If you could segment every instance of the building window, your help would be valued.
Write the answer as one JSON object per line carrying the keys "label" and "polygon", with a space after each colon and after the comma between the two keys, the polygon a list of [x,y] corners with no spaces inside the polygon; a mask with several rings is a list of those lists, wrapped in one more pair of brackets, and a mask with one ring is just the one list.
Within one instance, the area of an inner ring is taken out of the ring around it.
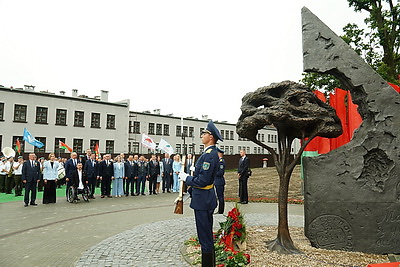
{"label": "building window", "polygon": [[137,153],[135,154],[139,153],[139,142],[132,142],[132,153]]}
{"label": "building window", "polygon": [[183,126],[183,136],[187,137],[188,135],[188,127],[187,126]]}
{"label": "building window", "polygon": [[133,133],[133,122],[129,120],[128,133]]}
{"label": "building window", "polygon": [[182,133],[182,129],[181,126],[177,125],[176,128],[176,135],[177,137],[181,137]]}
{"label": "building window", "polygon": [[168,136],[169,136],[169,125],[168,124],[164,124],[163,128],[164,126],[164,131],[163,135]]}
{"label": "building window", "polygon": [[100,113],[92,113],[91,116],[91,128],[100,128]]}
{"label": "building window", "polygon": [[194,127],[189,127],[189,137],[194,137]]}
{"label": "building window", "polygon": [[179,154],[181,153],[181,144],[176,144],[176,153]]}
{"label": "building window", "polygon": [[47,120],[48,108],[46,107],[36,107],[36,123],[39,124],[47,124]]}
{"label": "building window", "polygon": [[26,122],[27,108],[27,106],[25,105],[20,105],[16,104],[14,108],[14,122]]}
{"label": "building window", "polygon": [[148,134],[150,135],[154,135],[155,133],[155,128],[154,123],[149,123],[148,128]]}
{"label": "building window", "polygon": [[261,142],[264,142],[265,141],[264,134],[261,134]]}
{"label": "building window", "polygon": [[74,122],[74,126],[77,127],[84,127],[84,112],[82,111],[75,111]]}
{"label": "building window", "polygon": [[201,136],[203,131],[204,131],[204,128],[200,128],[199,136]]}
{"label": "building window", "polygon": [[188,153],[191,154],[195,154],[195,148],[194,150],[195,146],[194,144],[189,144],[189,149]]}
{"label": "building window", "polygon": [[12,147],[15,151],[17,154],[17,150],[16,152],[15,148],[17,141],[18,138],[20,145],[20,154],[19,152],[20,156],[23,152],[24,154],[25,148],[25,141],[23,140],[23,136],[13,136],[12,141]]}
{"label": "building window", "polygon": [[254,147],[254,154],[257,154],[257,147]]}
{"label": "building window", "polygon": [[113,154],[114,152],[114,140],[106,140],[106,153],[109,154]]}
{"label": "building window", "polygon": [[230,153],[232,156],[234,152],[233,151],[234,147],[232,146],[230,146]]}
{"label": "building window", "polygon": [[55,138],[54,146],[54,150],[56,154],[57,157],[60,153],[68,153],[69,151],[67,150],[61,149],[59,145],[60,141],[64,143],[65,143],[65,138]]}
{"label": "building window", "polygon": [[134,121],[133,124],[133,133],[138,134],[140,133],[140,122],[136,121]]}
{"label": "building window", "polygon": [[99,140],[97,140],[91,139],[90,142],[90,148],[93,153],[95,152],[96,143],[97,144],[99,144]]}
{"label": "building window", "polygon": [[225,132],[225,139],[228,140],[229,140],[229,132],[227,129]]}
{"label": "building window", "polygon": [[107,114],[107,129],[116,129],[115,126],[115,115]]}
{"label": "building window", "polygon": [[56,109],[56,123],[54,124],[58,125],[62,125],[66,126],[67,112],[67,110],[63,109]]}
{"label": "building window", "polygon": [[225,131],[223,130],[221,130],[220,133],[222,137],[223,139],[224,137]]}
{"label": "building window", "polygon": [[271,141],[271,136],[269,133],[267,136],[267,142],[270,143]]}
{"label": "building window", "polygon": [[83,149],[83,139],[73,139],[73,151],[77,153],[82,153]]}
{"label": "building window", "polygon": [[162,124],[156,124],[156,135],[162,135]]}
{"label": "building window", "polygon": [[39,148],[35,146],[34,148],[34,152],[37,153],[45,153],[46,151],[46,137],[35,137],[38,141],[42,142],[44,145],[43,147]]}
{"label": "building window", "polygon": [[246,153],[249,154],[250,154],[250,147],[247,147],[246,149]]}
{"label": "building window", "polygon": [[230,140],[234,140],[234,132],[232,131],[230,131]]}
{"label": "building window", "polygon": [[204,150],[204,145],[200,145],[199,148],[200,149],[200,153],[202,153]]}
{"label": "building window", "polygon": [[4,103],[0,103],[0,121],[3,121],[4,119]]}

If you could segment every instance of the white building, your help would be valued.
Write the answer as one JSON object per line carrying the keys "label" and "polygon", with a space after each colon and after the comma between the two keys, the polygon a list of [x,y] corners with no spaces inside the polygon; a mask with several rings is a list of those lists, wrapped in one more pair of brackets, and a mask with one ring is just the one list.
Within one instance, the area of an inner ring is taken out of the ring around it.
{"label": "white building", "polygon": [[[35,92],[33,86],[25,86],[25,88],[16,89],[0,87],[0,148],[9,147],[14,148],[18,137],[22,146],[22,152],[48,153],[52,152],[61,153],[69,151],[59,150],[59,140],[65,143],[81,154],[88,148],[93,148],[98,142],[101,152],[113,153],[127,150],[127,142],[121,141],[128,139],[129,100],[122,103],[108,103],[108,91],[102,91],[100,97],[92,98],[78,94],[78,90],[72,89],[72,96],[66,96],[64,91],[58,95],[47,92]],[[35,138],[46,145],[39,149],[23,141],[23,133],[25,127]]]}
{"label": "white building", "polygon": [[[139,112],[129,111],[129,100],[113,103],[108,102],[108,91],[101,91],[101,96],[93,98],[78,94],[77,90],[73,88],[71,97],[62,92],[58,95],[47,92],[35,92],[33,85],[18,89],[0,87],[0,149],[7,147],[15,147],[16,140],[20,139],[23,153],[33,152],[47,154],[55,151],[56,155],[67,151],[59,149],[59,140],[65,143],[78,153],[83,153],[89,148],[93,150],[95,143],[99,144],[100,153],[151,153],[148,149],[141,145],[142,132],[149,136],[158,144],[162,138],[173,146],[175,153],[185,153],[200,154],[204,148],[201,142],[200,133],[206,127],[209,120],[206,115],[199,119],[191,117],[187,118],[182,118],[173,114],[161,115],[159,109],[152,112]],[[230,123],[213,120],[225,140],[219,143],[219,147],[225,150],[226,155],[233,155],[238,154],[240,149],[246,149],[247,154],[269,154],[266,150],[250,141],[239,137],[236,133],[236,125]],[[277,150],[277,130],[271,126],[259,131],[258,139]],[[23,141],[23,131],[26,127],[34,137],[46,145],[39,149]],[[294,143],[292,152],[297,152],[299,148],[299,143],[297,139]]]}

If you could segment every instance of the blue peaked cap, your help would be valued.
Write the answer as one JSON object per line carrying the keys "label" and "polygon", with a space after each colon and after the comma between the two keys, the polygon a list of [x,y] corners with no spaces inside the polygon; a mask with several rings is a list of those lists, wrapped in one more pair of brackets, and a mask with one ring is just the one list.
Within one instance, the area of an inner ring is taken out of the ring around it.
{"label": "blue peaked cap", "polygon": [[223,141],[223,137],[221,135],[219,131],[216,127],[212,120],[210,120],[208,124],[206,129],[216,140],[216,141],[220,140]]}

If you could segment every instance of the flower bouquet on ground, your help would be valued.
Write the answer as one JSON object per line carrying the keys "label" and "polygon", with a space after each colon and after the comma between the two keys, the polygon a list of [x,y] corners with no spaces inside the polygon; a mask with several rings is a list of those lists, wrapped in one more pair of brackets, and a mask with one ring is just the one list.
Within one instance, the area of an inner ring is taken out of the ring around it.
{"label": "flower bouquet on ground", "polygon": [[[229,211],[225,221],[220,223],[220,228],[214,235],[214,244],[216,259],[216,267],[227,267],[244,266],[250,263],[250,255],[243,252],[246,248],[246,228],[243,216],[240,212],[237,205],[230,211]],[[187,255],[193,258],[190,260],[192,265],[201,264],[201,252],[197,237],[192,237],[184,243],[188,246]]]}

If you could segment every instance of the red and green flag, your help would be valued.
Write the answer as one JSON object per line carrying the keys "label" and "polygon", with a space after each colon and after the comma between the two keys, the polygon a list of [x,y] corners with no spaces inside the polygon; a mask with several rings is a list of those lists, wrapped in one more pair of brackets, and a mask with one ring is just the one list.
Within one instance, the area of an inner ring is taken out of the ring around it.
{"label": "red and green flag", "polygon": [[99,145],[97,142],[94,148],[94,151],[96,155],[96,159],[99,159],[100,158]]}
{"label": "red and green flag", "polygon": [[17,138],[15,146],[15,152],[16,150],[19,154],[21,151],[21,145],[19,139],[20,138]]}
{"label": "red and green flag", "polygon": [[63,142],[61,141],[59,141],[59,148],[66,150],[64,149],[66,149],[70,152],[71,152],[74,150],[71,148]]}

